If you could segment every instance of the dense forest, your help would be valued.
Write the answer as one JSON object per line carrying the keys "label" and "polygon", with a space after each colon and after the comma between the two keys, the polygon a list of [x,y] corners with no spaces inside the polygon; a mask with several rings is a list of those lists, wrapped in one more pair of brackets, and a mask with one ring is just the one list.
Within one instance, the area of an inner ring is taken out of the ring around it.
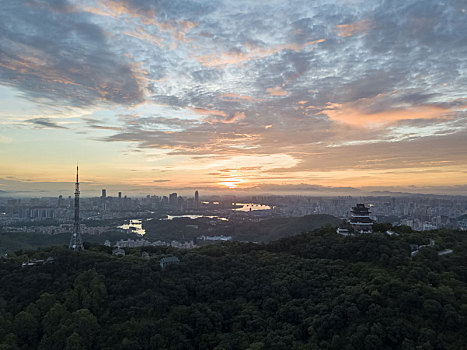
{"label": "dense forest", "polygon": [[[156,247],[144,248],[150,255],[149,259],[141,258],[141,250],[128,250],[125,257],[113,257],[107,247],[88,244],[85,252],[72,252],[62,247],[45,248],[35,251],[16,251],[0,262],[0,349],[325,349],[464,349],[467,343],[467,237],[465,233],[452,231],[416,232],[401,229],[398,236],[379,234],[351,237],[342,237],[335,234],[334,229],[329,227],[265,244],[231,242],[190,250]],[[160,270],[159,258],[170,255],[178,256],[180,263]],[[55,258],[52,262],[22,267],[24,260]],[[427,245],[411,256],[411,244]],[[453,249],[450,254],[438,255],[445,249]]]}
{"label": "dense forest", "polygon": [[[38,249],[36,248],[64,245],[69,245],[71,233],[60,233],[51,235],[47,234],[42,234],[34,232],[2,232],[0,227],[0,252],[6,249],[8,253],[20,249]],[[114,242],[121,239],[125,240],[130,239],[142,239],[139,235],[130,233],[115,231],[108,231],[100,235],[82,234],[84,241],[96,244],[103,244],[107,240]]]}

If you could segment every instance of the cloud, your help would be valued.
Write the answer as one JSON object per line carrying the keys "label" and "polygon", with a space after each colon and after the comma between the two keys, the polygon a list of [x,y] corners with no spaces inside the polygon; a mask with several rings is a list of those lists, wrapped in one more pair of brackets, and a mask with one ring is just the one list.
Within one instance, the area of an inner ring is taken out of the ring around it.
{"label": "cloud", "polygon": [[130,32],[126,32],[123,34],[137,38],[141,40],[146,40],[153,44],[157,45],[158,46],[162,46],[163,40],[162,38],[159,38],[152,35],[147,32],[140,26],[138,26],[135,31]]}
{"label": "cloud", "polygon": [[258,100],[251,96],[250,96],[234,94],[235,93],[224,93],[219,97],[226,101],[232,101],[243,100],[247,101],[251,103],[256,101]]}
{"label": "cloud", "polygon": [[142,93],[131,67],[125,59],[111,51],[105,32],[97,25],[89,21],[82,12],[71,11],[74,7],[65,0],[58,9],[53,3],[35,1],[24,2],[13,2],[3,7],[0,16],[0,82],[17,88],[33,98],[46,98],[53,101],[81,106],[106,101],[125,104],[129,104],[141,101]]}
{"label": "cloud", "polygon": [[272,96],[287,96],[287,91],[283,90],[281,86],[277,86],[272,88],[267,88],[266,91]]}
{"label": "cloud", "polygon": [[431,105],[411,106],[407,108],[396,108],[375,112],[367,111],[360,103],[334,104],[330,103],[323,112],[325,114],[330,118],[335,121],[362,127],[375,126],[394,123],[393,122],[401,120],[418,119],[440,119],[448,113],[449,109],[435,105]]}
{"label": "cloud", "polygon": [[229,116],[224,116],[224,118],[214,117],[210,117],[205,120],[210,124],[221,123],[227,124],[231,124],[236,122],[245,118],[245,112],[235,112],[233,115]]}
{"label": "cloud", "polygon": [[346,24],[341,24],[337,25],[337,29],[338,35],[342,37],[345,37],[354,36],[352,35],[368,32],[371,26],[371,22],[368,20],[360,20],[362,21]]}
{"label": "cloud", "polygon": [[217,110],[211,110],[197,107],[192,109],[195,113],[203,115],[212,115],[216,116],[227,117],[227,116],[226,112]]}
{"label": "cloud", "polygon": [[112,130],[117,131],[121,130],[121,128],[117,126],[115,126],[101,125],[101,121],[99,120],[94,119],[90,118],[82,118],[86,123],[88,128],[95,129],[108,130]]}
{"label": "cloud", "polygon": [[317,192],[325,194],[332,194],[341,193],[358,195],[362,193],[360,189],[351,187],[327,186],[316,185],[312,184],[301,183],[299,184],[284,185],[276,184],[267,184],[255,186],[250,189],[260,192],[287,193],[315,193]]}
{"label": "cloud", "polygon": [[[225,163],[222,169],[235,169],[239,157],[278,156],[274,168],[240,171],[251,181],[276,181],[276,177],[296,183],[311,183],[352,178],[355,182],[366,170],[375,181],[388,175],[390,169],[433,168],[428,162],[432,158],[438,168],[460,169],[465,159],[461,149],[465,144],[467,98],[465,92],[467,73],[465,68],[467,23],[461,2],[425,0],[365,2],[361,1],[341,2],[322,0],[315,3],[290,1],[274,2],[257,1],[223,2],[182,0],[164,1],[124,0],[43,1],[3,2],[0,14],[0,83],[18,90],[17,105],[26,99],[32,100],[43,115],[54,119],[26,117],[35,127],[58,127],[65,125],[75,132],[86,131],[90,140],[125,143],[141,152],[141,160],[174,167],[182,161],[202,171],[210,166],[209,174],[220,173],[214,164]],[[65,124],[42,109],[66,110],[74,106],[94,109],[76,123]],[[212,181],[207,172],[202,181]]]}
{"label": "cloud", "polygon": [[266,48],[261,47],[247,42],[243,48],[235,48],[227,52],[224,52],[198,56],[197,59],[203,66],[213,67],[211,66],[237,65],[246,61],[261,59],[261,58],[273,55],[288,50],[296,52],[299,52],[307,48],[311,51],[313,49],[312,46],[325,41],[325,39],[318,39],[320,40],[309,41],[305,43],[299,43],[281,44]]}
{"label": "cloud", "polygon": [[[127,17],[138,19],[141,25],[154,27],[161,32],[169,32],[172,38],[170,45],[171,50],[176,48],[179,42],[188,42],[185,38],[187,32],[196,27],[197,23],[188,20],[172,19],[167,20],[159,7],[155,4],[149,2],[137,1],[113,0],[101,0],[94,6],[81,6],[81,10],[95,15],[120,19]],[[135,31],[125,33],[126,35],[133,36],[140,39],[147,40],[159,46],[162,46],[162,39],[155,37],[147,32],[139,25]],[[157,15],[158,15],[165,20],[157,20]]]}
{"label": "cloud", "polygon": [[30,123],[40,128],[49,128],[66,129],[66,127],[60,125],[52,121],[48,118],[36,118],[32,119],[29,119],[24,122]]}

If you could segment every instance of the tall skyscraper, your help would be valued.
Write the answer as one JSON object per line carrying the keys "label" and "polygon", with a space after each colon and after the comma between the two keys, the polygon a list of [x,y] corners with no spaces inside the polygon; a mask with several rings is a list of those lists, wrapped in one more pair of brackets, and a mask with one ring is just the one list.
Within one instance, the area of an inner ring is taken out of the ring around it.
{"label": "tall skyscraper", "polygon": [[171,193],[169,196],[169,206],[174,209],[178,208],[177,207],[178,202],[177,200],[178,196],[177,193]]}
{"label": "tall skyscraper", "polygon": [[106,189],[102,189],[101,202],[101,204],[102,210],[106,210],[107,208],[107,200]]}
{"label": "tall skyscraper", "polygon": [[76,251],[84,250],[83,242],[80,231],[79,214],[79,198],[80,192],[79,190],[78,165],[76,169],[77,170],[76,177],[75,189],[74,212],[74,222],[73,231],[70,242],[69,248]]}
{"label": "tall skyscraper", "polygon": [[194,201],[195,203],[194,204],[196,209],[200,208],[199,207],[199,194],[197,190],[195,192]]}

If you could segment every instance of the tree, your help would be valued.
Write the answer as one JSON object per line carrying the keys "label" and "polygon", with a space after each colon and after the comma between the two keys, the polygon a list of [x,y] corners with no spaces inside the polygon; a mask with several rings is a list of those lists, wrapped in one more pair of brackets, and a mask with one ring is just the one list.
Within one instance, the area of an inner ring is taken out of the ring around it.
{"label": "tree", "polygon": [[56,301],[56,300],[55,296],[51,294],[46,292],[46,293],[41,294],[40,298],[36,301],[36,307],[39,309],[41,317],[42,317],[55,305]]}
{"label": "tree", "polygon": [[96,318],[88,309],[80,309],[72,314],[72,323],[75,334],[76,333],[81,337],[82,341],[87,347],[91,347],[100,328]]}
{"label": "tree", "polygon": [[57,302],[50,309],[45,315],[42,321],[42,325],[43,331],[46,335],[51,335],[57,331],[59,325],[63,324],[65,320],[70,318],[71,315],[66,309],[63,305]]}
{"label": "tree", "polygon": [[69,336],[66,341],[66,350],[84,350],[88,349],[88,348],[85,343],[85,342],[82,338],[77,332],[73,332],[72,335]]}
{"label": "tree", "polygon": [[39,335],[39,324],[37,320],[34,316],[29,313],[25,311],[21,311],[15,316],[14,323],[14,330],[18,340],[18,344],[32,347],[36,345],[38,341]]}
{"label": "tree", "polygon": [[76,278],[73,284],[73,289],[68,293],[66,303],[69,309],[74,310],[81,308],[85,308],[90,310],[96,314],[100,313],[102,305],[107,297],[107,290],[104,281],[105,277],[97,273],[95,269],[91,269],[80,273]]}

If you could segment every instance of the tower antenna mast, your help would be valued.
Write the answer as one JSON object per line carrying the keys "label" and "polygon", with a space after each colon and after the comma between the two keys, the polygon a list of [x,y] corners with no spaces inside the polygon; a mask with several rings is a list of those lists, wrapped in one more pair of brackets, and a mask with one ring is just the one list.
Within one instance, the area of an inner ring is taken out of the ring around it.
{"label": "tower antenna mast", "polygon": [[75,196],[74,205],[74,220],[73,231],[69,245],[69,249],[76,250],[74,251],[84,250],[83,242],[80,230],[79,215],[79,199],[80,193],[79,189],[78,166],[77,164],[76,171]]}

